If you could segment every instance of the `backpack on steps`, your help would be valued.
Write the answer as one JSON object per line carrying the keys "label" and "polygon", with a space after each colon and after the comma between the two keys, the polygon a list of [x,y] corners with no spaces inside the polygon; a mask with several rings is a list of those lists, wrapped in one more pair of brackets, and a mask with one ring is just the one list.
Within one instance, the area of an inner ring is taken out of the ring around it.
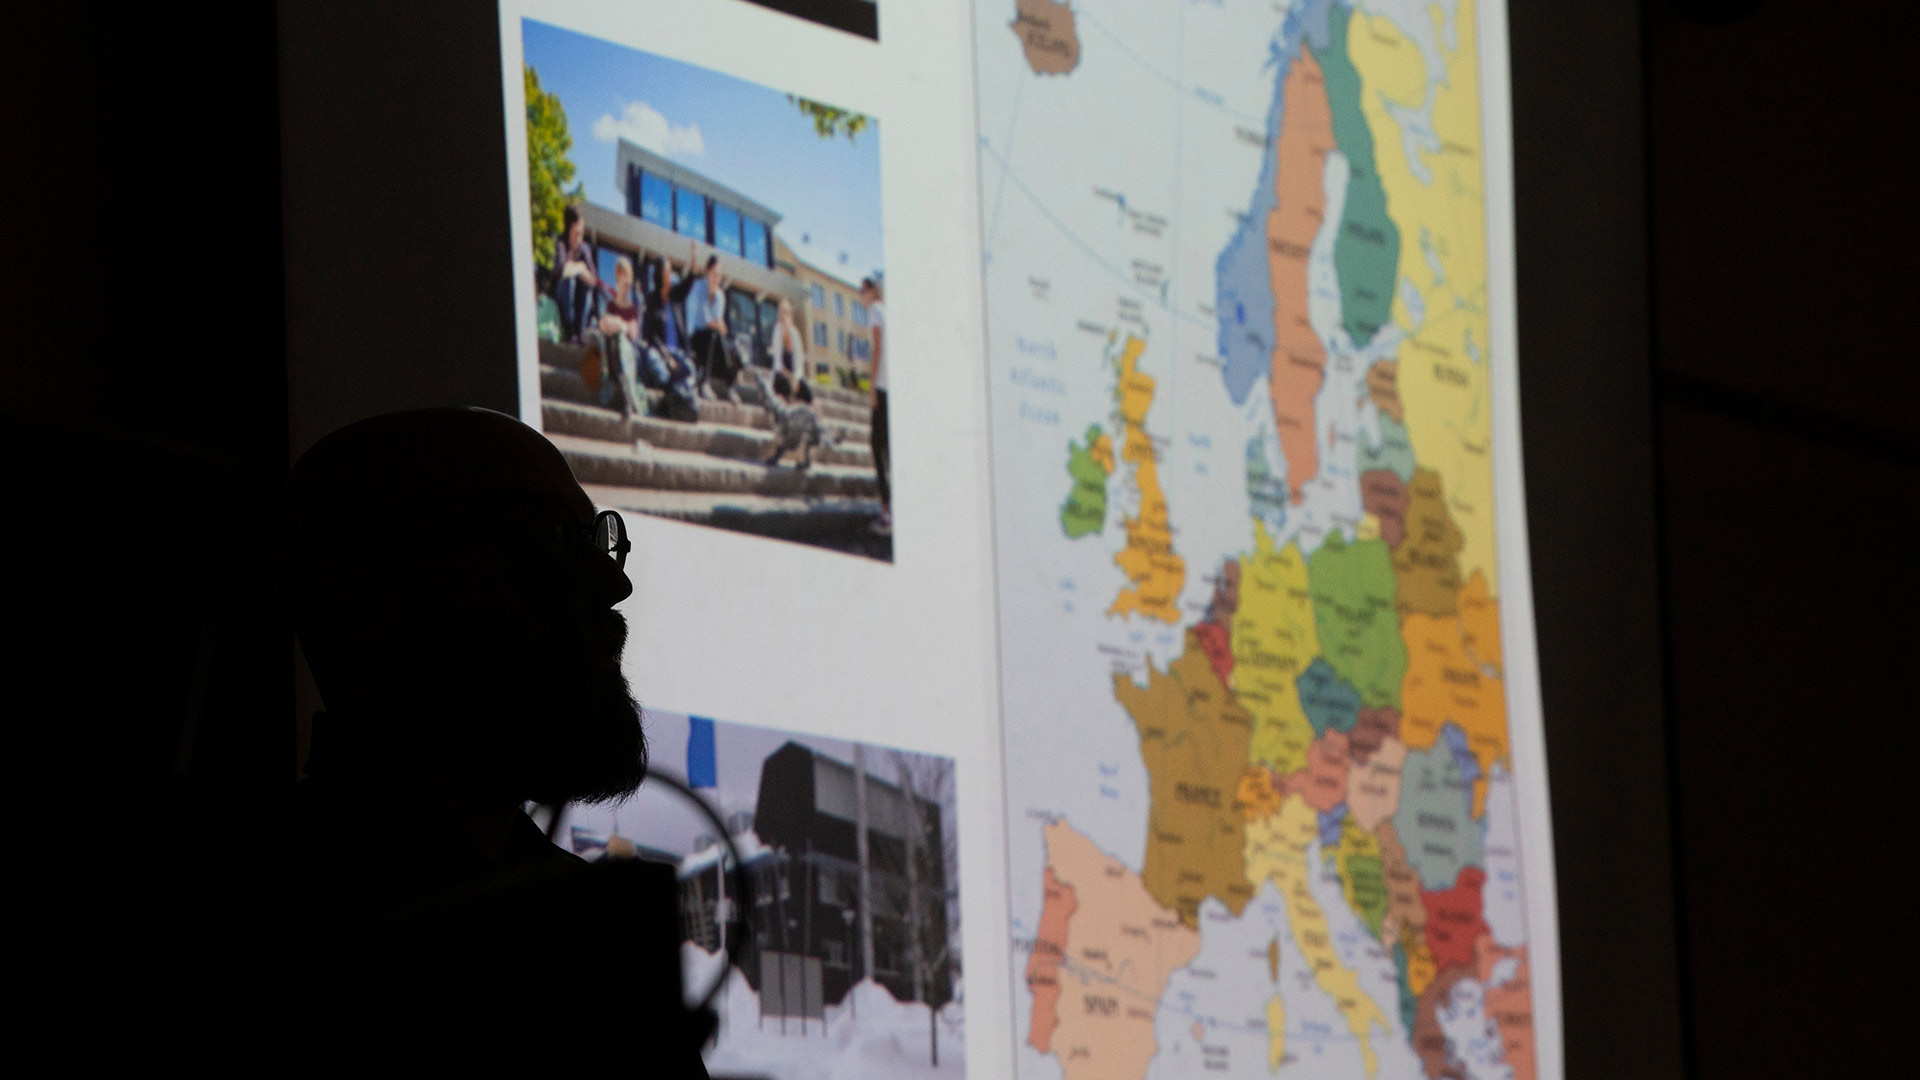
{"label": "backpack on steps", "polygon": [[696,423],[699,419],[697,400],[690,387],[681,382],[675,382],[667,387],[659,405],[660,414],[664,418],[675,422]]}

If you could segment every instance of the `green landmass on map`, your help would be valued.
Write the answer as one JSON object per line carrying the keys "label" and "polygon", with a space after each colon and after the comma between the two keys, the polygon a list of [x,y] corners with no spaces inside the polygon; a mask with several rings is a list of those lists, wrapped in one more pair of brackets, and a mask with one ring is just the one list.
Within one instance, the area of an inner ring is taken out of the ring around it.
{"label": "green landmass on map", "polygon": [[1111,440],[1098,424],[1090,425],[1082,440],[1069,440],[1068,472],[1074,484],[1060,511],[1061,524],[1067,537],[1073,539],[1101,531],[1106,518],[1107,504],[1107,485],[1113,466]]}
{"label": "green landmass on map", "polygon": [[1399,258],[1400,231],[1389,214],[1384,188],[1375,162],[1373,134],[1366,122],[1362,106],[1362,79],[1349,56],[1348,38],[1351,10],[1339,10],[1329,20],[1329,45],[1313,51],[1324,75],[1336,143],[1350,167],[1341,227],[1335,241],[1334,259],[1341,296],[1344,326],[1356,347],[1364,347],[1388,320]]}

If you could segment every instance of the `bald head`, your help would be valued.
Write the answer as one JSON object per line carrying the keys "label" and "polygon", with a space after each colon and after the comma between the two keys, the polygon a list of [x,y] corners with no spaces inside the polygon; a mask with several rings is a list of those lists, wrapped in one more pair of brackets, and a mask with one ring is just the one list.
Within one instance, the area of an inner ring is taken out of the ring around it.
{"label": "bald head", "polygon": [[622,729],[638,741],[638,714],[618,665],[626,624],[613,608],[631,593],[630,581],[613,561],[578,541],[595,512],[561,454],[543,435],[512,417],[481,409],[434,409],[388,415],[358,422],[325,437],[304,455],[289,477],[282,541],[286,589],[295,624],[330,711],[376,717],[384,735],[416,757],[442,755],[513,789],[516,798],[590,797],[638,780]]}
{"label": "bald head", "polygon": [[560,453],[543,435],[513,417],[479,408],[444,408],[391,414],[360,421],[324,437],[303,456],[289,476],[287,500],[288,521],[296,547],[302,538],[350,541],[361,531],[389,537],[400,531],[427,527],[422,510],[437,506],[493,505],[512,498],[545,498],[581,514],[591,514],[591,505]]}

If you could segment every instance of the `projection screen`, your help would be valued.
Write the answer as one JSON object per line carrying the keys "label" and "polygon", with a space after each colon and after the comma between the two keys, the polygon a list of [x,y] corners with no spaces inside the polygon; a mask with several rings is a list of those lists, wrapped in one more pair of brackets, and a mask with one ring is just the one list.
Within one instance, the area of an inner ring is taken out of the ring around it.
{"label": "projection screen", "polygon": [[[622,511],[634,536],[628,675],[647,710],[656,754],[715,802],[761,887],[753,946],[727,971],[714,1074],[816,1077],[1561,1076],[1553,863],[1522,495],[1505,7],[1471,0],[976,0],[503,1],[500,16],[522,416],[558,444],[596,504]],[[679,863],[689,979],[727,968],[718,930],[731,901],[714,838],[628,806],[574,810],[558,840],[590,859],[642,854]]]}

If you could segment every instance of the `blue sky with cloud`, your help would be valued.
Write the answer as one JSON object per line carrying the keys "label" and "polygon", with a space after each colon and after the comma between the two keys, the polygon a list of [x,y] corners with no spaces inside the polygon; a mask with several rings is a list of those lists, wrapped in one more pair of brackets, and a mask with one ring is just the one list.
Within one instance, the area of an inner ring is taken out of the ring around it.
{"label": "blue sky with cloud", "polygon": [[844,135],[824,140],[783,92],[696,66],[526,19],[523,23],[524,54],[546,90],[560,98],[574,143],[571,156],[590,202],[621,210],[626,202],[616,183],[617,139],[624,137],[767,205],[784,216],[776,232],[804,258],[851,282],[883,268],[877,119],[851,143]]}

